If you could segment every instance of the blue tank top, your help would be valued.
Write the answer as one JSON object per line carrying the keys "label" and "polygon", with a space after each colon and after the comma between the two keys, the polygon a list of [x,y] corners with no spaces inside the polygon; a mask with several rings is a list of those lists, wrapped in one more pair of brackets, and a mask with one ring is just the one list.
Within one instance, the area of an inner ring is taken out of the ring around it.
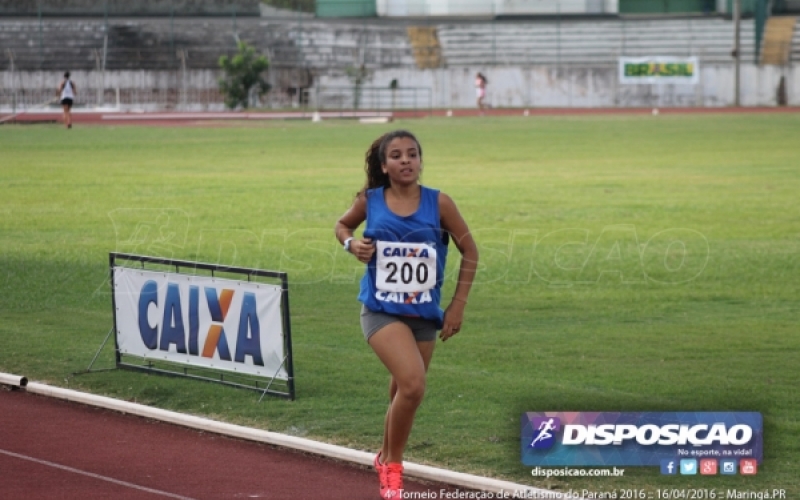
{"label": "blue tank top", "polygon": [[[367,190],[367,214],[364,238],[371,238],[374,243],[381,242],[410,243],[421,243],[436,249],[436,278],[434,287],[421,293],[397,292],[388,292],[377,288],[378,272],[376,266],[378,254],[377,250],[368,264],[366,271],[361,281],[359,300],[370,311],[403,316],[418,317],[434,321],[438,330],[443,326],[443,311],[440,306],[441,292],[447,256],[449,235],[441,229],[438,198],[439,194],[438,190],[421,186],[421,196],[419,206],[416,212],[408,216],[400,216],[393,213],[386,204],[383,187]],[[387,255],[392,250],[386,250]]]}

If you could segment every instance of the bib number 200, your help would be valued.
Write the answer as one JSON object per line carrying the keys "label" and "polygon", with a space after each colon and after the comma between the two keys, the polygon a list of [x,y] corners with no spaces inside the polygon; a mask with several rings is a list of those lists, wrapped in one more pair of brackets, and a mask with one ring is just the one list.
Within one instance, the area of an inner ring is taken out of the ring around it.
{"label": "bib number 200", "polygon": [[387,283],[395,284],[398,283],[398,277],[403,284],[409,284],[413,282],[420,283],[424,283],[428,281],[429,272],[427,264],[423,262],[418,263],[415,270],[411,263],[406,262],[401,265],[398,272],[398,265],[394,262],[389,262],[386,267],[389,271],[389,274],[386,279]]}
{"label": "bib number 200", "polygon": [[437,263],[436,250],[434,246],[422,243],[406,243],[378,241],[376,245],[377,256],[376,261],[376,288],[380,291],[414,293],[420,292],[434,288],[437,280]]}

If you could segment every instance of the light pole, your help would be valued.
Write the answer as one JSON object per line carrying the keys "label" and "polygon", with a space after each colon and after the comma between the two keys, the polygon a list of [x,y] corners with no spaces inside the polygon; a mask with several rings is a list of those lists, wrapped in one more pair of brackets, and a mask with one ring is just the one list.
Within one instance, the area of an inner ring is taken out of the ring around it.
{"label": "light pole", "polygon": [[734,92],[734,105],[739,108],[740,104],[740,65],[741,57],[740,36],[741,14],[741,0],[734,0],[733,4],[734,11],[733,16],[735,31],[735,42],[734,55],[735,59]]}
{"label": "light pole", "polygon": [[17,99],[15,79],[15,72],[14,55],[11,49],[6,49],[10,63],[11,90],[12,108],[12,116],[16,116],[16,109]]}

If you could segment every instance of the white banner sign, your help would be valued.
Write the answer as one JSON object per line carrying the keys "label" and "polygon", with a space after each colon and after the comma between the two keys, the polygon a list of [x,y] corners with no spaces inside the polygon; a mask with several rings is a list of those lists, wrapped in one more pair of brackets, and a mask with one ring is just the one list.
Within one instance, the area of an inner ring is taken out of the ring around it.
{"label": "white banner sign", "polygon": [[621,84],[696,84],[699,80],[699,63],[696,57],[681,58],[677,57],[649,57],[633,58],[627,57],[619,59],[619,78]]}
{"label": "white banner sign", "polygon": [[114,267],[114,297],[116,309],[116,331],[118,346],[121,353],[147,358],[240,373],[288,380],[286,367],[282,366],[284,355],[283,322],[281,316],[281,287],[276,285],[179,274]]}

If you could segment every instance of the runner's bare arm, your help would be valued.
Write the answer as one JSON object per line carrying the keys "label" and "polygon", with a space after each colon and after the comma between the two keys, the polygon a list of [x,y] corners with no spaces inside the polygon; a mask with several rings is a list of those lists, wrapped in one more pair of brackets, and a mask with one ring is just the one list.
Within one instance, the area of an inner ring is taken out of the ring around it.
{"label": "runner's bare arm", "polygon": [[[367,211],[366,194],[360,193],[356,198],[351,206],[340,218],[335,225],[335,234],[339,242],[342,244],[348,239],[353,237],[354,232],[366,219]],[[355,239],[351,240],[350,251],[358,260],[364,263],[369,262],[375,250],[374,244],[369,238]]]}
{"label": "runner's bare arm", "polygon": [[478,258],[478,249],[467,224],[464,220],[454,202],[448,195],[440,192],[439,199],[440,216],[442,228],[448,232],[452,238],[462,257],[455,291],[450,303],[445,312],[444,324],[440,337],[445,340],[460,330],[463,319],[463,312],[467,302],[469,293],[473,283],[477,268]]}

